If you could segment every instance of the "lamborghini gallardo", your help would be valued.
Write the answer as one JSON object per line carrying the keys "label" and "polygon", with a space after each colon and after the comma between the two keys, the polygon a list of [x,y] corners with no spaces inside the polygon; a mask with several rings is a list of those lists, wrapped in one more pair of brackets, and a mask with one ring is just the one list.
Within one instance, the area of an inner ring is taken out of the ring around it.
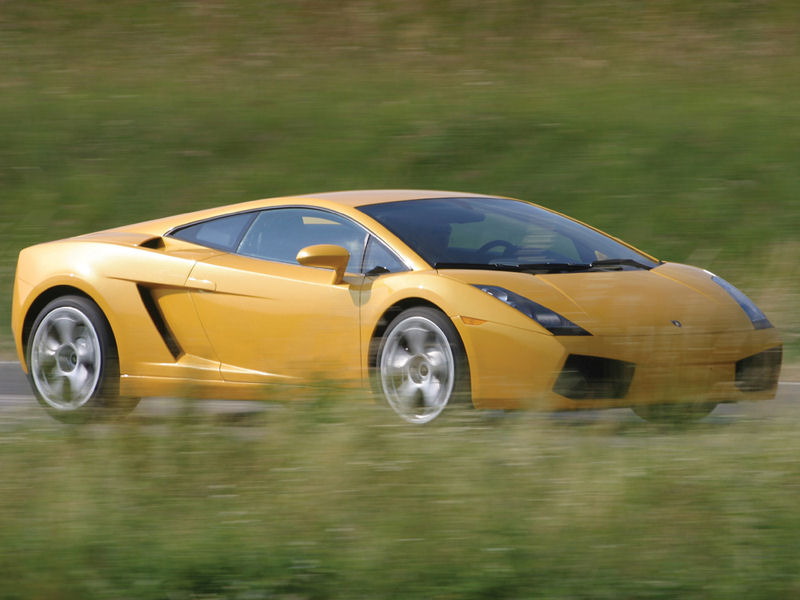
{"label": "lamborghini gallardo", "polygon": [[25,248],[19,255],[13,295],[12,326],[19,359],[42,406],[59,420],[77,422],[123,415],[145,396],[260,398],[268,388],[283,390],[288,398],[295,386],[362,386],[410,423],[429,423],[451,405],[488,409],[566,410],[629,407],[645,419],[701,418],[721,402],[773,398],[780,370],[782,344],[774,326],[747,296],[722,278],[700,268],[660,260],[583,223],[526,201],[465,193],[409,190],[379,190],[329,193],[259,200],[149,221]]}

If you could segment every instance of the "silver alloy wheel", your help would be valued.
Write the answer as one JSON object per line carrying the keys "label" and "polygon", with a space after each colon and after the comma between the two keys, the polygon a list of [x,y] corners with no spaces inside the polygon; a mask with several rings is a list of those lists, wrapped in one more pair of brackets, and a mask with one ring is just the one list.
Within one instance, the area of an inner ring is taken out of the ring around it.
{"label": "silver alloy wheel", "polygon": [[102,357],[99,335],[89,318],[79,309],[69,306],[61,306],[44,316],[36,330],[31,344],[30,365],[32,379],[42,399],[52,408],[62,411],[73,411],[82,407],[91,399],[97,388],[102,368]]}
{"label": "silver alloy wheel", "polygon": [[435,419],[446,406],[452,394],[455,380],[455,360],[448,338],[438,325],[423,316],[411,316],[394,326],[386,337],[380,359],[379,372],[381,386],[387,401],[397,414],[410,423],[423,424]]}

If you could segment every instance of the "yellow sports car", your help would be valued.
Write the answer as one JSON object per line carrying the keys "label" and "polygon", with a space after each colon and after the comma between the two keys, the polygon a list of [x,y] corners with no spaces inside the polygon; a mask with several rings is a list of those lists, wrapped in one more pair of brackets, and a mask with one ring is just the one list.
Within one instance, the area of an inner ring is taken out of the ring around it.
{"label": "yellow sports car", "polygon": [[704,269],[661,261],[595,229],[537,205],[513,199],[452,192],[393,190],[341,192],[260,200],[151,221],[30,247],[20,253],[14,288],[12,324],[18,354],[40,404],[59,420],[81,421],[126,413],[144,396],[167,395],[226,398],[262,398],[266,385],[372,385],[373,392],[409,423],[427,423],[456,401],[482,409],[532,408],[555,410],[630,406],[647,420],[705,416],[717,403],[774,397],[783,350],[779,336],[763,313],[738,289]]}

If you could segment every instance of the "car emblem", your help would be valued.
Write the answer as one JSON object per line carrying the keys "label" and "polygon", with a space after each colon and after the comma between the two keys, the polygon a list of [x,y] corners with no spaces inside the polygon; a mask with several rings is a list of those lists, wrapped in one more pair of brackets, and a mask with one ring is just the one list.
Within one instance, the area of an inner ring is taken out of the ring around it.
{"label": "car emblem", "polygon": [[676,320],[672,320],[671,322],[674,326],[679,328],[682,327],[682,323],[680,321]]}

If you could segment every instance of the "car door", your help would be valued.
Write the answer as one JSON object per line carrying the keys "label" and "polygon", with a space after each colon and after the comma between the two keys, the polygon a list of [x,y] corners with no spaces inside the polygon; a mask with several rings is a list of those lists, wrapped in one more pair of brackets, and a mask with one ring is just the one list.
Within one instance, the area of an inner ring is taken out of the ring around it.
{"label": "car door", "polygon": [[[309,207],[286,207],[258,211],[234,252],[221,254],[197,262],[190,275],[188,284],[200,320],[221,364],[223,379],[241,382],[265,382],[309,380],[361,380],[360,360],[361,346],[359,321],[360,285],[364,277],[358,273],[368,233],[361,226],[337,213]],[[316,244],[333,244],[346,248],[351,255],[343,281],[333,284],[331,270],[300,265],[295,258],[301,249]]]}

